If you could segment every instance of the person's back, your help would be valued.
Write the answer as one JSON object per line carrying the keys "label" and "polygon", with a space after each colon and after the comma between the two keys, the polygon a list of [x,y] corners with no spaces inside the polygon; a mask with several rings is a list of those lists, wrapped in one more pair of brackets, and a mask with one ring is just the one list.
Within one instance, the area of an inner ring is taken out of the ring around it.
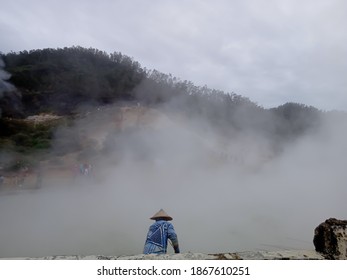
{"label": "person's back", "polygon": [[154,216],[150,218],[156,221],[152,224],[149,229],[146,240],[143,253],[146,254],[163,254],[167,253],[167,247],[168,239],[170,240],[175,252],[176,253],[180,253],[179,248],[177,236],[174,229],[173,225],[168,221],[173,219],[165,213],[162,209],[154,215]]}

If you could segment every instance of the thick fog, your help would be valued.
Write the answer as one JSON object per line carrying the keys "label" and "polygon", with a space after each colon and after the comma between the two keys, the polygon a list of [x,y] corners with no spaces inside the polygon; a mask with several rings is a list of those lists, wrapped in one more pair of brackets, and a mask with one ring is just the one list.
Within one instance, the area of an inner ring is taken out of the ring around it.
{"label": "thick fog", "polygon": [[[5,64],[1,57],[0,58],[0,102],[5,96],[9,99],[11,99],[14,97],[12,96],[19,97],[19,93],[15,91],[15,87],[10,83],[7,81],[9,80],[11,76],[8,72],[4,70],[5,66]],[[2,117],[3,111],[0,105],[0,117]]]}
{"label": "thick fog", "polygon": [[[3,69],[5,65],[2,59],[0,57],[0,99],[4,98],[3,97],[4,92],[9,90],[13,88],[13,86],[7,82],[5,81],[8,80],[10,78],[10,74],[3,70]],[[1,108],[0,109],[0,118],[2,113]]]}
{"label": "thick fog", "polygon": [[8,91],[14,89],[13,85],[12,85],[6,81],[10,78],[10,74],[3,70],[5,65],[2,59],[0,57],[0,98],[2,98],[2,95],[4,91]]}
{"label": "thick fog", "polygon": [[[231,135],[220,134],[202,119],[188,119],[182,116],[157,110],[134,106],[127,111],[123,111],[120,119],[111,107],[102,117],[98,115],[91,116],[76,124],[76,133],[83,131],[84,137],[93,139],[97,152],[92,159],[94,177],[90,178],[79,178],[74,182],[43,179],[41,190],[21,190],[0,196],[0,257],[30,257],[50,255],[92,254],[115,255],[141,254],[148,228],[152,222],[149,217],[162,208],[174,218],[172,222],[178,235],[181,251],[210,253],[252,250],[313,249],[313,238],[314,228],[326,219],[332,217],[345,219],[347,211],[346,197],[347,167],[346,130],[347,124],[328,119],[324,120],[319,129],[286,144],[280,153],[274,153],[270,139],[248,132]],[[72,132],[61,131],[56,146]],[[121,127],[116,125],[121,121]]]}

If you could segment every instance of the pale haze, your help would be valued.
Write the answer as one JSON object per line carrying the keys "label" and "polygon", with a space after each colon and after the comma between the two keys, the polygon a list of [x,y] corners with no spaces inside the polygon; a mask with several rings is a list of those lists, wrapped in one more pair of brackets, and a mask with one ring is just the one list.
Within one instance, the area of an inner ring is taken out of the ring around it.
{"label": "pale haze", "polygon": [[[232,141],[228,141],[222,133],[218,133],[202,119],[188,119],[157,109],[150,123],[134,130],[124,131],[114,139],[114,148],[93,161],[95,172],[95,179],[70,182],[44,179],[42,189],[30,191],[24,190],[0,195],[0,233],[1,257],[28,257],[54,255],[129,255],[142,253],[145,237],[153,214],[163,207],[174,219],[173,223],[177,232],[182,252],[196,252],[211,253],[256,250],[313,249],[314,228],[326,219],[332,217],[344,219],[347,209],[345,201],[347,176],[345,170],[347,156],[345,145],[347,138],[346,122],[326,119],[318,129],[288,143],[280,153],[274,153],[271,139],[250,132],[234,134]],[[105,137],[101,134],[105,119],[98,119],[97,115],[90,119],[76,124],[76,132],[82,129],[98,137]]]}

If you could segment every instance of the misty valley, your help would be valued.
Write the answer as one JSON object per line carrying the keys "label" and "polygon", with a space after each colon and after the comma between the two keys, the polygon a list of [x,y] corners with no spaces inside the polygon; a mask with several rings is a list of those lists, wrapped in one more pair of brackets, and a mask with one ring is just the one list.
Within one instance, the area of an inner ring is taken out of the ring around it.
{"label": "misty valley", "polygon": [[110,54],[92,48],[73,47],[60,49],[47,49],[1,54],[0,91],[0,258],[63,255],[133,255],[142,253],[150,214],[163,207],[172,213],[182,252],[212,253],[257,250],[313,249],[313,230],[321,221],[331,217],[343,218],[346,212],[347,152],[347,112],[325,111],[304,104],[288,103],[274,108],[266,109],[243,96],[196,85],[168,74],[144,68],[130,57],[117,52]]}

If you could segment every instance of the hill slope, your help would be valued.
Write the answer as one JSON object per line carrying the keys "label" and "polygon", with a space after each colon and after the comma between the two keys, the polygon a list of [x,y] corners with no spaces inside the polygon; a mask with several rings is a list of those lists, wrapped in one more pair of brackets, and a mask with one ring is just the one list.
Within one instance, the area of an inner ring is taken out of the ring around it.
{"label": "hill slope", "polygon": [[[140,64],[127,56],[117,52],[110,54],[91,48],[73,47],[69,48],[33,50],[16,53],[0,54],[5,66],[4,71],[7,81],[3,83],[0,96],[0,110],[2,118],[0,118],[0,148],[21,153],[39,149],[41,152],[52,147],[52,141],[55,137],[56,126],[36,127],[39,131],[24,125],[13,125],[12,118],[21,119],[40,114],[66,117],[63,123],[68,126],[76,119],[95,109],[116,104],[117,107],[139,105],[150,108],[165,108],[165,112],[175,112],[189,119],[201,119],[216,130],[221,131],[228,137],[235,132],[248,132],[258,134],[270,139],[279,147],[281,142],[291,140],[318,126],[323,113],[314,108],[300,104],[288,103],[273,109],[264,109],[246,98],[234,93],[227,93],[209,88],[196,86],[191,82],[184,80],[153,70],[142,68]],[[77,150],[79,145],[75,144]]]}

